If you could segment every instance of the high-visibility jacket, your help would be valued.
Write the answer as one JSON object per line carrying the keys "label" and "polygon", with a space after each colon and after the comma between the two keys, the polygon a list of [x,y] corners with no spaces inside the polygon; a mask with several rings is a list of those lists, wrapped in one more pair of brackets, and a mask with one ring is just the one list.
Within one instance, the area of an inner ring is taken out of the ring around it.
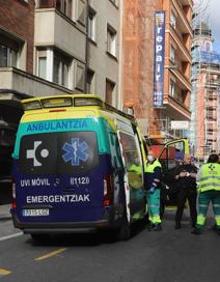
{"label": "high-visibility jacket", "polygon": [[142,166],[141,165],[133,164],[129,167],[129,169],[127,170],[132,171],[133,171],[141,175],[142,173]]}
{"label": "high-visibility jacket", "polygon": [[211,190],[215,190],[220,191],[220,164],[216,163],[207,163],[202,166],[199,173],[198,184],[198,190],[201,192],[203,192]]}
{"label": "high-visibility jacket", "polygon": [[153,163],[149,163],[145,164],[145,169],[144,167],[145,173],[145,189],[148,190],[153,187],[158,188],[159,188],[159,184],[161,179],[162,174],[161,171],[161,166],[160,162],[156,159]]}

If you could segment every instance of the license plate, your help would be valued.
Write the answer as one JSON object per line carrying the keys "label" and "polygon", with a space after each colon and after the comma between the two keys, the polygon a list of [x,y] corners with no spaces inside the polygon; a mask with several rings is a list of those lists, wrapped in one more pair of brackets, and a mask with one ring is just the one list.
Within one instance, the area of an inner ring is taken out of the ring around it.
{"label": "license plate", "polygon": [[27,217],[28,216],[48,216],[49,214],[49,209],[24,209],[22,212],[23,216]]}

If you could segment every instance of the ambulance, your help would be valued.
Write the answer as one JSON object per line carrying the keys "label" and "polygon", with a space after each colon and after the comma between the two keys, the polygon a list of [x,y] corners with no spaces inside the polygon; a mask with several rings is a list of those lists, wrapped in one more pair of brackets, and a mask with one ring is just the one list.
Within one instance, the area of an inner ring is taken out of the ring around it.
{"label": "ambulance", "polygon": [[143,219],[146,215],[146,205],[144,187],[144,165],[146,158],[144,147],[144,142],[134,118],[106,104],[97,96],[90,94],[76,94],[72,95],[60,95],[27,99],[22,101],[25,112],[21,119],[17,133],[13,156],[13,201],[11,210],[14,226],[31,235],[34,240],[46,239],[50,234],[84,232],[95,232],[101,229],[112,229],[120,240],[127,240],[131,234],[131,226],[135,221]]}

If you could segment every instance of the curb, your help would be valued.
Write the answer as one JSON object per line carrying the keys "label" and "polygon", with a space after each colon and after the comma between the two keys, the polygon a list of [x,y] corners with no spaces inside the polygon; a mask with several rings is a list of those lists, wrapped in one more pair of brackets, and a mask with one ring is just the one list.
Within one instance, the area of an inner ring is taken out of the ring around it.
{"label": "curb", "polygon": [[12,217],[8,215],[3,216],[2,217],[0,213],[0,222],[5,221],[11,220],[12,218]]}
{"label": "curb", "polygon": [[3,221],[11,220],[12,218],[11,214],[10,213],[10,204],[5,204],[7,205],[0,205],[0,222]]}

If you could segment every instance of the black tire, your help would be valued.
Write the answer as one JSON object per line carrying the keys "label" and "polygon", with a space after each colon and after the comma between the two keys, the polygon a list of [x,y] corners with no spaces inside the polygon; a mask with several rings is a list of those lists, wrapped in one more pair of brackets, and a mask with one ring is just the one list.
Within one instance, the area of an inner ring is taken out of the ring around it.
{"label": "black tire", "polygon": [[117,231],[117,239],[121,241],[125,241],[129,239],[131,236],[131,225],[128,221],[127,219],[126,212],[124,212],[124,215],[123,215],[119,229]]}
{"label": "black tire", "polygon": [[49,239],[49,235],[47,234],[30,234],[33,241],[34,240],[36,242],[47,242]]}
{"label": "black tire", "polygon": [[161,202],[160,205],[160,218],[163,219],[165,211],[165,203]]}

